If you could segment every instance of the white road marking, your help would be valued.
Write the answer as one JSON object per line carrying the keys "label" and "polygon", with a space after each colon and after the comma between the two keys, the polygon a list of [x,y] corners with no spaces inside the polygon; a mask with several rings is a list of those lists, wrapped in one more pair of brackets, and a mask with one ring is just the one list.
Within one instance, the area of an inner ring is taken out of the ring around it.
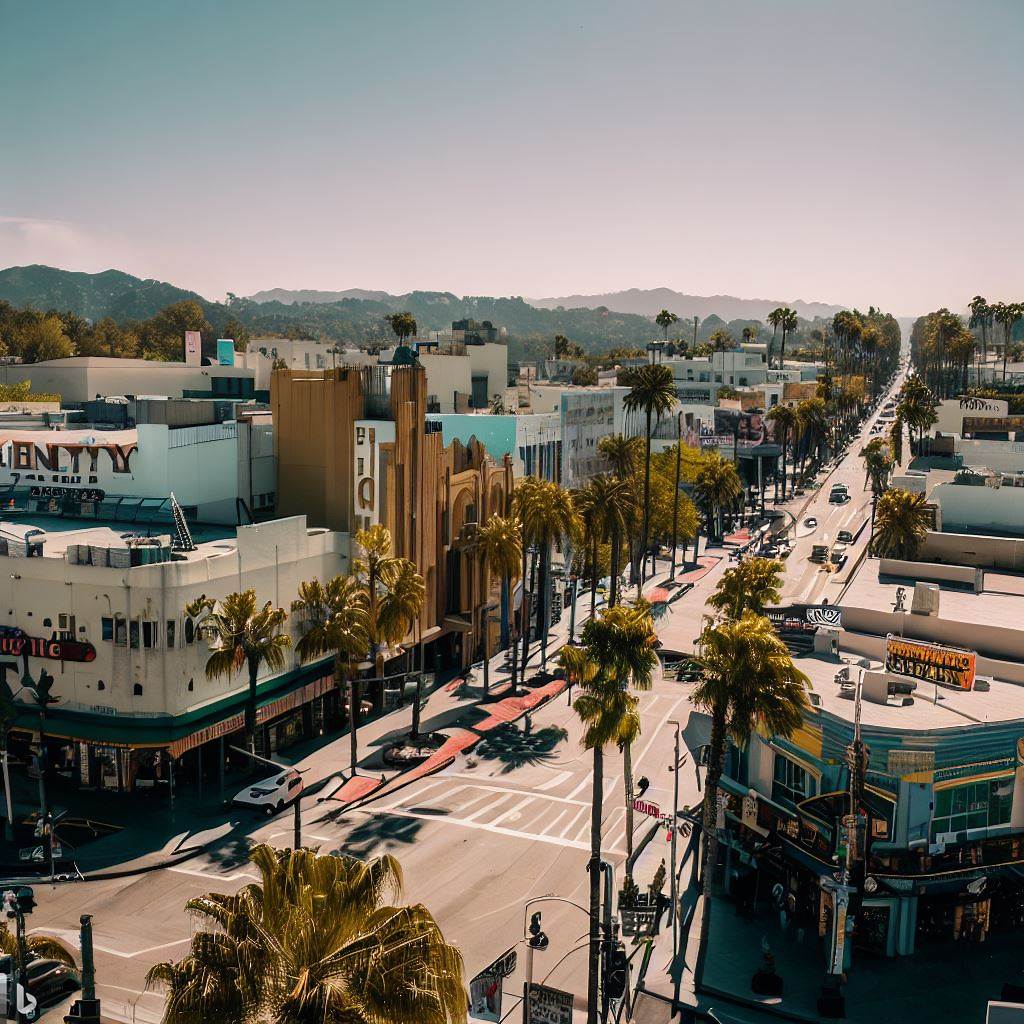
{"label": "white road marking", "polygon": [[560,837],[566,837],[572,829],[575,824],[579,819],[581,815],[584,816],[588,813],[585,808],[576,812],[559,834]]}
{"label": "white road marking", "polygon": [[245,878],[258,881],[260,877],[259,875],[246,870],[238,871],[232,874],[227,875],[213,871],[186,868],[178,866],[172,866],[166,870],[195,877],[208,878],[218,881],[234,881]]}
{"label": "white road marking", "polygon": [[[396,816],[429,820],[437,823],[484,831],[512,838],[544,843],[565,848],[589,850],[589,843],[575,841],[558,837],[520,831],[492,825],[488,823],[407,811],[399,809],[387,809],[385,812]],[[609,849],[603,852],[621,855],[625,852],[620,849]]]}
{"label": "white road marking", "polygon": [[513,821],[519,819],[521,809],[533,802],[534,797],[528,796],[508,810],[501,814],[491,822],[492,826],[507,820]]}
{"label": "white road marking", "polygon": [[[106,946],[101,943],[94,942],[94,949],[98,951],[124,959],[130,959],[164,950],[179,945],[191,942],[191,936],[130,952],[125,951]],[[40,930],[46,934],[54,936],[76,947],[80,940],[80,934],[77,930],[45,928]]]}
{"label": "white road marking", "polygon": [[[590,806],[590,801],[572,799],[571,797],[563,797],[546,794],[537,794],[535,790],[512,788],[477,783],[472,786],[461,786],[458,791],[465,789],[475,789],[494,794],[499,794],[503,796],[530,795],[536,795],[538,799],[550,802],[581,806]],[[385,810],[407,804],[414,798],[421,796],[420,791],[407,796],[404,793],[401,802],[381,808]],[[440,799],[440,795],[435,795],[435,798]],[[445,798],[451,794],[444,794]]]}
{"label": "white road marking", "polygon": [[[660,738],[656,731],[651,736],[649,740],[641,752],[635,759],[635,764],[638,765],[643,762],[652,745]],[[663,718],[667,721],[674,715],[676,710],[686,699],[685,697],[678,697],[672,704],[670,708]]]}
{"label": "white road marking", "polygon": [[487,803],[478,810],[464,818],[465,821],[473,821],[492,810],[506,801],[513,794],[509,792],[504,792],[497,800],[493,800]]}
{"label": "white road marking", "polygon": [[562,810],[555,819],[542,830],[541,834],[551,834],[558,823],[568,813],[568,810]]}
{"label": "white road marking", "polygon": [[575,797],[586,788],[592,785],[593,772],[589,771],[578,785],[573,789],[569,795],[570,800]]}
{"label": "white road marking", "polygon": [[547,781],[534,787],[536,791],[546,791],[555,788],[572,777],[574,773],[570,771],[562,771]]}

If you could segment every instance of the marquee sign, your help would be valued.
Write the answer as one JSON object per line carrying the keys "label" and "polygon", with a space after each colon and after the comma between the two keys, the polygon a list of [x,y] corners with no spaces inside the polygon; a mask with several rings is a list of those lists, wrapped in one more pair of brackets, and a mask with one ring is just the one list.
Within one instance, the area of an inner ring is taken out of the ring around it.
{"label": "marquee sign", "polygon": [[1006,415],[1002,416],[963,416],[962,429],[963,434],[969,434],[989,432],[994,433],[1010,433],[1024,430],[1024,415]]}
{"label": "marquee sign", "polygon": [[973,688],[976,666],[976,652],[906,639],[889,634],[887,638],[885,667],[889,672],[943,685],[968,690]]}
{"label": "marquee sign", "polygon": [[841,628],[842,608],[836,605],[826,605],[793,604],[786,606],[770,607],[763,610],[776,632],[815,632],[819,626],[834,628]]}
{"label": "marquee sign", "polygon": [[52,660],[86,663],[94,661],[96,657],[96,651],[92,643],[61,639],[48,639],[29,636],[19,629],[8,627],[0,627],[0,655],[19,657],[24,655]]}

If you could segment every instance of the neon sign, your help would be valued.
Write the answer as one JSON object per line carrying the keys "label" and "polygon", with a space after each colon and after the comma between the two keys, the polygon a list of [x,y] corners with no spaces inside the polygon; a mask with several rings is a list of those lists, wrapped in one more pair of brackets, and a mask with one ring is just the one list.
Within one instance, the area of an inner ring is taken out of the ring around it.
{"label": "neon sign", "polygon": [[0,655],[17,657],[26,656],[53,660],[86,663],[94,661],[96,657],[96,651],[92,643],[61,639],[48,639],[29,636],[19,629],[4,626],[0,631]]}

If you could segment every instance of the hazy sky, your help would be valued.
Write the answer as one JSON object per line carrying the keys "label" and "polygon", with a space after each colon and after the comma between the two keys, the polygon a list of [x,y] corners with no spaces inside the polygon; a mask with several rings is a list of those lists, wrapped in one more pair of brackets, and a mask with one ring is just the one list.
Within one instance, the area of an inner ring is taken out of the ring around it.
{"label": "hazy sky", "polygon": [[965,304],[973,294],[1024,300],[1024,0],[616,0],[475,0],[227,2],[0,0],[0,139],[0,266],[38,262],[91,271],[115,267],[196,289],[211,298],[272,287],[418,289],[539,296],[663,285],[692,293],[872,304],[903,314]]}

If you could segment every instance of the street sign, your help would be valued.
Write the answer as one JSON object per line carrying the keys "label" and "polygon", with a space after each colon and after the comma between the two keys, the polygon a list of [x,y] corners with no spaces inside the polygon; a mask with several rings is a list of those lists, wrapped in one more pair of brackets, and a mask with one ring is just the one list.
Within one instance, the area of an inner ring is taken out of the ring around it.
{"label": "street sign", "polygon": [[527,1024],[572,1024],[573,994],[542,985],[532,984],[529,990]]}
{"label": "street sign", "polygon": [[481,972],[471,980],[469,1016],[473,1020],[497,1024],[501,1019],[503,980],[501,976]]}
{"label": "street sign", "polygon": [[488,974],[499,977],[510,977],[515,971],[517,964],[517,957],[515,948],[511,948],[484,969],[480,974]]}
{"label": "street sign", "polygon": [[658,804],[644,800],[640,798],[636,798],[633,802],[633,807],[634,811],[656,818],[661,818],[661,813],[660,808]]}
{"label": "street sign", "polygon": [[653,934],[658,908],[658,896],[649,892],[643,892],[635,895],[632,901],[626,903],[620,902],[618,909],[621,925],[621,932],[623,936],[636,936],[642,939]]}

